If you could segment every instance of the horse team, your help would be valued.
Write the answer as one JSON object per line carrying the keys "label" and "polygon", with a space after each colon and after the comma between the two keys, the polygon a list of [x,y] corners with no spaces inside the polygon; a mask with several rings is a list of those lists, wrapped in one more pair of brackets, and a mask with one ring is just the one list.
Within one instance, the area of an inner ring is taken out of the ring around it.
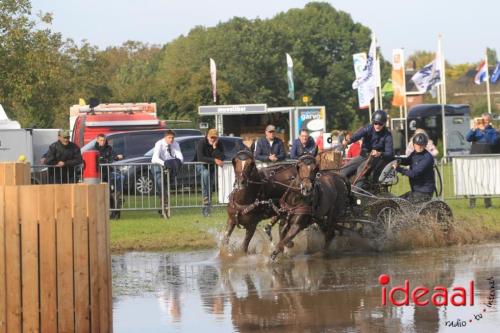
{"label": "horse team", "polygon": [[315,222],[325,235],[325,249],[329,246],[339,228],[337,224],[346,213],[352,203],[350,184],[346,178],[332,170],[319,170],[319,159],[309,155],[302,156],[295,164],[280,164],[258,169],[253,154],[245,150],[237,153],[232,162],[235,175],[234,189],[230,195],[227,209],[228,215],[227,228],[224,239],[226,245],[236,225],[245,228],[246,232],[241,249],[246,253],[250,242],[260,221],[271,218],[271,222],[265,229],[271,239],[271,229],[274,224],[279,223],[279,240],[270,257],[274,260],[284,250],[285,246],[289,247],[293,246],[293,240],[298,233]]}

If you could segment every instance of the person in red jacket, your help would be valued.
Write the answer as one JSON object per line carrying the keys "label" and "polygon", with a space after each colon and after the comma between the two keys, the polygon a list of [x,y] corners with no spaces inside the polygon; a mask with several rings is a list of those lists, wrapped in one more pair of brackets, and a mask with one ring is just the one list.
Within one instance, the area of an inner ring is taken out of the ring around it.
{"label": "person in red jacket", "polygon": [[[348,146],[346,154],[346,158],[349,159],[355,158],[356,157],[360,155],[361,149],[361,140],[354,142]],[[351,140],[352,134],[352,132],[347,132],[346,136],[346,140]]]}

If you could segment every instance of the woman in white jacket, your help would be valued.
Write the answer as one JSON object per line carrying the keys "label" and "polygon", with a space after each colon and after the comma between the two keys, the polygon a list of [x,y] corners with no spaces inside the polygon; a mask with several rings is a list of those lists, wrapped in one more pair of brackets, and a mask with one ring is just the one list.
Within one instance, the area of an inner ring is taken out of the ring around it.
{"label": "woman in white jacket", "polygon": [[413,137],[417,134],[422,133],[428,137],[429,138],[428,142],[426,146],[426,150],[435,158],[439,153],[438,149],[435,146],[433,142],[429,137],[425,130],[423,129],[418,128],[410,139],[406,147],[406,156],[409,156],[414,150],[413,144],[412,143]]}

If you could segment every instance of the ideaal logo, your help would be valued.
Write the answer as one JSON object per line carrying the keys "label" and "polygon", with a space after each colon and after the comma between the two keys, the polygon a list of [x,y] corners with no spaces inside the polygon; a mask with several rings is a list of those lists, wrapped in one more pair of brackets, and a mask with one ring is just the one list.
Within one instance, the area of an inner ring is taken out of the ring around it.
{"label": "ideaal logo", "polygon": [[[387,306],[388,301],[395,306],[410,306],[410,297],[412,303],[419,307],[426,306],[431,303],[435,306],[465,306],[474,306],[474,290],[475,284],[474,280],[470,280],[466,287],[460,286],[455,286],[449,293],[447,288],[443,286],[435,286],[431,289],[424,286],[418,286],[411,290],[409,280],[404,280],[404,286],[394,286],[388,291],[386,286],[390,281],[390,276],[386,274],[379,275],[379,283],[383,286],[381,298],[383,306]],[[482,310],[483,313],[487,311],[486,307],[492,308],[495,298],[495,282],[493,276],[487,279],[490,286],[490,291],[486,303],[482,304],[485,306]],[[458,319],[453,321],[446,321],[444,326],[457,327],[463,327],[467,326],[467,321],[463,320]],[[481,320],[483,317],[482,313],[475,314],[468,321],[470,323]],[[396,299],[397,294],[401,294],[402,299]]]}

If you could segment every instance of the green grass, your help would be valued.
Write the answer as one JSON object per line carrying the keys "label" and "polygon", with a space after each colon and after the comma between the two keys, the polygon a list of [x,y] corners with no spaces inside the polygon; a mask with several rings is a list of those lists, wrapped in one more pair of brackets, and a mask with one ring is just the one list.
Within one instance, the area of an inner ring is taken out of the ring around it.
{"label": "green grass", "polygon": [[129,251],[133,250],[140,251],[146,251],[167,250],[171,251],[186,250],[196,250],[216,247],[216,238],[213,231],[219,230],[225,225],[227,214],[225,209],[218,208],[214,208],[210,217],[203,217],[200,209],[180,209],[172,211],[172,218],[164,220],[157,212],[147,212],[142,211],[134,212],[123,212],[121,220],[114,220],[110,222],[111,226],[111,251],[116,252]]}

